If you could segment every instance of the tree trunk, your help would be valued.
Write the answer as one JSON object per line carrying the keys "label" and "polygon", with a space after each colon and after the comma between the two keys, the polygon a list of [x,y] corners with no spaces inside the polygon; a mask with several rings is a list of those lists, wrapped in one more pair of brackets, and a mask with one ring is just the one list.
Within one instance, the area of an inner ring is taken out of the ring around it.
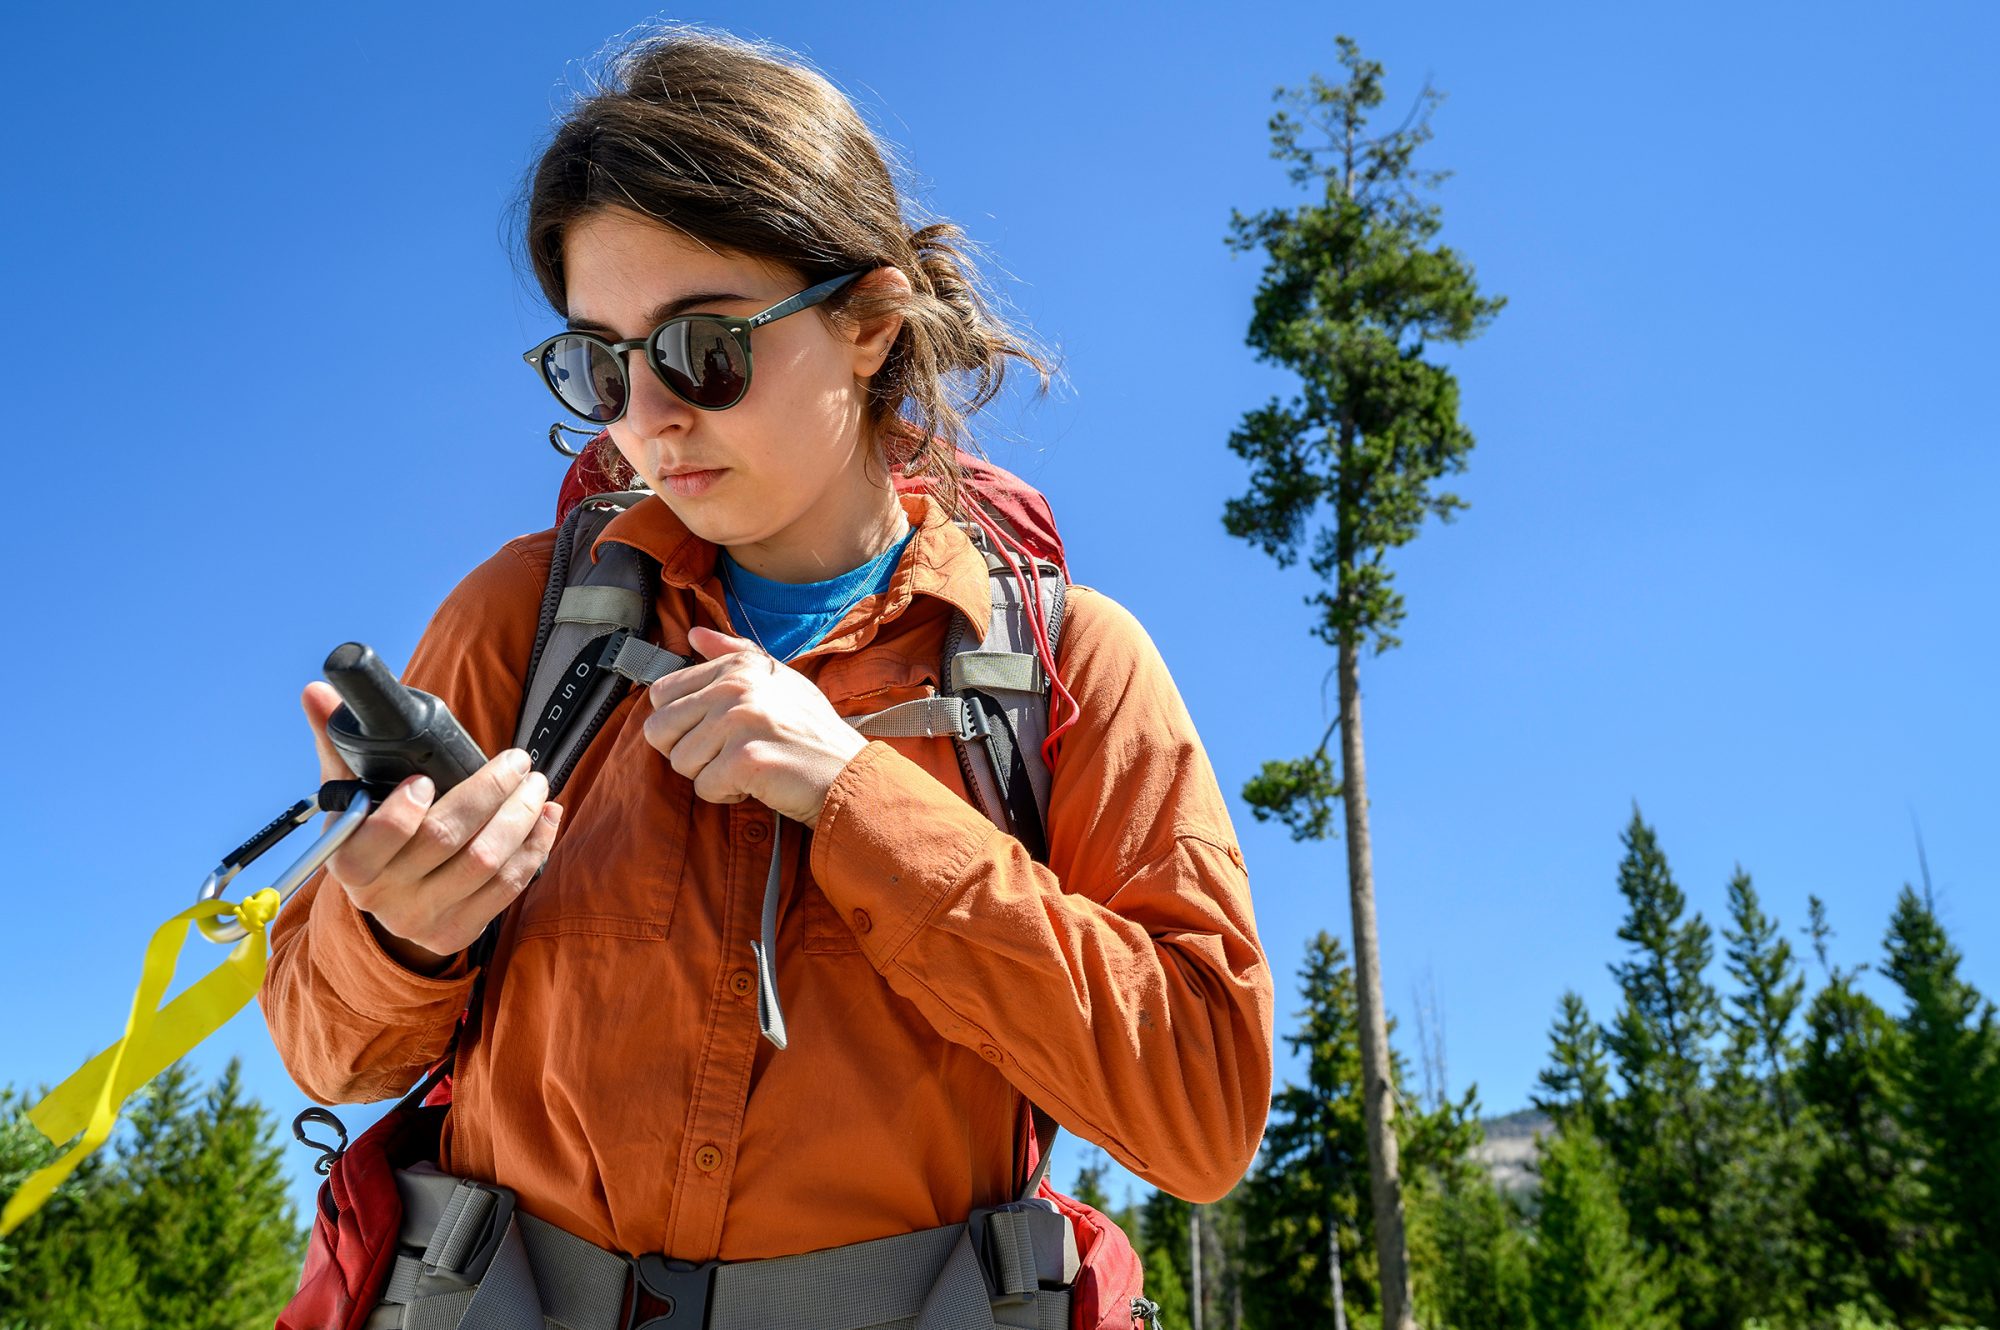
{"label": "tree trunk", "polygon": [[1358,671],[1358,645],[1351,634],[1343,634],[1338,659],[1343,771],[1341,785],[1345,814],[1354,956],[1372,1205],[1379,1262],[1383,1330],[1415,1330],[1405,1231],[1398,1142],[1394,1130],[1395,1112],[1381,980],[1370,841]]}
{"label": "tree trunk", "polygon": [[1244,1268],[1245,1230],[1246,1226],[1240,1206],[1235,1208],[1236,1222],[1234,1249],[1229,1261],[1230,1275],[1230,1330],[1243,1330],[1243,1297],[1242,1292]]}
{"label": "tree trunk", "polygon": [[1191,1204],[1189,1208],[1190,1233],[1191,1287],[1190,1312],[1192,1330],[1203,1330],[1203,1273],[1200,1205]]}
{"label": "tree trunk", "polygon": [[1328,1228],[1328,1246],[1334,1321],[1334,1330],[1348,1330],[1344,1304],[1344,1287],[1341,1265],[1338,1229],[1330,1210]]}

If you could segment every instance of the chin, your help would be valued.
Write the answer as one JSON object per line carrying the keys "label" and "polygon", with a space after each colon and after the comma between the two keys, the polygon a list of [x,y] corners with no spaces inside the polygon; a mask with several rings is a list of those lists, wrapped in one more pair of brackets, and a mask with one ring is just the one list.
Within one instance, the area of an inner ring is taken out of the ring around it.
{"label": "chin", "polygon": [[746,543],[757,538],[760,533],[754,524],[743,515],[732,511],[733,506],[704,499],[689,499],[667,492],[656,482],[649,485],[653,492],[694,536],[711,543],[726,547]]}

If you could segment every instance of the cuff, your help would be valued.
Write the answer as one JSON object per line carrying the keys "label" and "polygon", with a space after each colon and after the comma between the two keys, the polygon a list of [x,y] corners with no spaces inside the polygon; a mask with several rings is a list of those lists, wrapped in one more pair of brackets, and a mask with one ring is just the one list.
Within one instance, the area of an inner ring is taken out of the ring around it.
{"label": "cuff", "polygon": [[993,836],[1001,834],[987,818],[922,767],[887,744],[874,740],[847,764],[828,791],[811,843],[810,870],[823,893],[850,927],[878,970],[888,967],[929,918],[961,886],[967,869]]}
{"label": "cuff", "polygon": [[338,886],[324,882],[314,897],[308,926],[313,930],[313,958],[325,981],[353,1012],[381,1024],[404,1026],[442,1023],[457,1018],[470,998],[476,973],[463,952],[438,976],[425,976],[405,967],[381,947],[367,919]]}

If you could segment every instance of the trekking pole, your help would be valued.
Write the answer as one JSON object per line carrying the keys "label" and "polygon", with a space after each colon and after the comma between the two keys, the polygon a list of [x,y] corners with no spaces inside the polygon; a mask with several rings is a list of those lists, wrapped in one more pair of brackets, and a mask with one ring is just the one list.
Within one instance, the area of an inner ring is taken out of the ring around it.
{"label": "trekking pole", "polygon": [[[223,858],[203,882],[196,901],[216,900],[237,873],[281,842],[318,812],[339,814],[311,846],[273,885],[282,905],[341,847],[379,802],[411,775],[429,775],[440,795],[479,769],[487,760],[444,703],[431,694],[402,685],[368,646],[351,641],[335,649],[325,661],[324,674],[345,702],[328,720],[326,734],[358,779],[325,782],[316,793],[300,800]],[[197,928],[213,943],[240,941],[248,931],[239,919],[215,916],[197,920]]]}

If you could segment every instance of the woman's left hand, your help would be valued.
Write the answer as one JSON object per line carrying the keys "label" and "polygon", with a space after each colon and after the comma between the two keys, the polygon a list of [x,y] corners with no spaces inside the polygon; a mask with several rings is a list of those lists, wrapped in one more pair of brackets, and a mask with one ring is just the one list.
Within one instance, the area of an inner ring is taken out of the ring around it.
{"label": "woman's left hand", "polygon": [[696,795],[709,802],[734,803],[750,798],[808,827],[815,825],[829,789],[847,763],[869,742],[846,723],[814,684],[749,641],[697,625],[689,633],[690,648],[704,659],[652,683],[647,693],[655,709],[644,725],[645,736],[677,772],[692,779]]}

